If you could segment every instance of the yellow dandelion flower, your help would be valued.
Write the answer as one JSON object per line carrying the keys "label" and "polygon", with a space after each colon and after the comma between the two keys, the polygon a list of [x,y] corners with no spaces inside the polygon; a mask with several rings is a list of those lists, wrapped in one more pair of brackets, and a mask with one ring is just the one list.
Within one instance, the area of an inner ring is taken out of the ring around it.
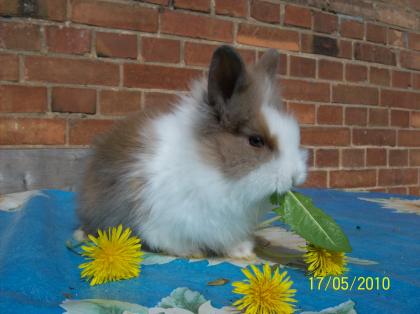
{"label": "yellow dandelion flower", "polygon": [[308,266],[308,271],[315,277],[322,277],[330,275],[335,276],[342,275],[348,269],[346,268],[347,262],[347,258],[344,252],[338,252],[330,251],[326,249],[315,246],[312,244],[307,244],[307,251],[304,255],[304,259]]}
{"label": "yellow dandelion flower", "polygon": [[135,236],[130,236],[132,232],[130,228],[123,230],[122,224],[117,227],[109,228],[108,232],[104,231],[98,230],[98,238],[88,234],[89,241],[86,246],[82,246],[82,256],[85,256],[89,261],[78,266],[82,269],[81,277],[91,281],[90,284],[91,286],[117,280],[133,278],[138,276],[140,272],[140,265],[143,253],[141,249],[140,239]]}
{"label": "yellow dandelion flower", "polygon": [[294,302],[298,302],[293,298],[297,290],[291,288],[293,283],[287,275],[286,271],[279,273],[278,267],[273,274],[269,264],[264,264],[262,273],[255,265],[250,265],[254,273],[253,275],[247,268],[241,270],[247,278],[243,281],[231,283],[235,288],[233,292],[244,296],[232,304],[240,311],[247,314],[286,314],[294,312]]}

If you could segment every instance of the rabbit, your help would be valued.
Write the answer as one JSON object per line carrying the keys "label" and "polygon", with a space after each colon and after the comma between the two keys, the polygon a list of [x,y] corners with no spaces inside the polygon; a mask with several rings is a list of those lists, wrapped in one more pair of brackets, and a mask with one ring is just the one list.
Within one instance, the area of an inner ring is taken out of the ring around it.
{"label": "rabbit", "polygon": [[282,108],[276,77],[279,58],[279,53],[273,49],[267,50],[256,64],[248,68],[234,48],[226,45],[218,47],[213,54],[207,76],[192,82],[190,94],[181,97],[169,112],[146,109],[119,124],[97,142],[86,171],[80,194],[78,214],[84,231],[88,233],[120,224],[133,230],[150,250],[183,257],[212,255],[250,259],[254,258],[254,232],[262,215],[271,209],[268,198],[275,191],[282,193],[294,186],[303,183],[307,175],[306,150],[300,147],[300,138],[298,122]]}

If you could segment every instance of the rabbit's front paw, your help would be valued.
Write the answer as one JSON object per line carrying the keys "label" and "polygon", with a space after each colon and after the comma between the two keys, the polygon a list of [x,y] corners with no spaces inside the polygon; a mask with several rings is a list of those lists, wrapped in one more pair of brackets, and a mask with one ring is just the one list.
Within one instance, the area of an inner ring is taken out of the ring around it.
{"label": "rabbit's front paw", "polygon": [[254,244],[252,241],[248,240],[242,242],[228,250],[227,255],[232,258],[239,259],[256,260],[256,255],[253,250],[254,248]]}

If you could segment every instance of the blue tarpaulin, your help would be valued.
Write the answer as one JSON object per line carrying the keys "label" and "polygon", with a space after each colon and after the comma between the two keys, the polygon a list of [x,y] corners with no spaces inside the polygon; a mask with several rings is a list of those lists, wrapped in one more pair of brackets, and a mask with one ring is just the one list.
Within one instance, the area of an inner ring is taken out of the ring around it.
{"label": "blue tarpaulin", "polygon": [[[232,292],[231,282],[245,279],[241,271],[241,263],[228,260],[191,260],[151,254],[147,255],[138,278],[94,286],[81,279],[79,266],[84,259],[66,247],[66,241],[71,240],[74,231],[79,225],[75,212],[75,193],[55,190],[44,190],[0,196],[0,313],[113,313],[151,313],[220,313],[239,297]],[[342,227],[349,238],[353,248],[349,261],[347,276],[350,283],[356,278],[355,284],[351,289],[340,286],[326,288],[326,282],[311,287],[310,279],[303,269],[291,265],[285,267],[294,282],[293,286],[297,291],[297,311],[321,311],[327,308],[335,308],[323,313],[420,313],[420,201],[416,197],[378,193],[361,193],[311,189],[300,189],[302,193],[313,198],[315,204],[334,218]],[[227,285],[209,286],[209,282],[220,278],[228,279]],[[172,312],[158,312],[159,308],[172,308]]]}

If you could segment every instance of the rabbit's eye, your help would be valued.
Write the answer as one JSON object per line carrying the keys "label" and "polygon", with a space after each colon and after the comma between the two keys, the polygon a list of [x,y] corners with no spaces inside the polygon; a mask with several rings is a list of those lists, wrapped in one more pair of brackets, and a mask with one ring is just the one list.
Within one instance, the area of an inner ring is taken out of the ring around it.
{"label": "rabbit's eye", "polygon": [[265,143],[262,137],[258,135],[251,135],[249,138],[249,143],[251,146],[258,147],[263,147]]}

